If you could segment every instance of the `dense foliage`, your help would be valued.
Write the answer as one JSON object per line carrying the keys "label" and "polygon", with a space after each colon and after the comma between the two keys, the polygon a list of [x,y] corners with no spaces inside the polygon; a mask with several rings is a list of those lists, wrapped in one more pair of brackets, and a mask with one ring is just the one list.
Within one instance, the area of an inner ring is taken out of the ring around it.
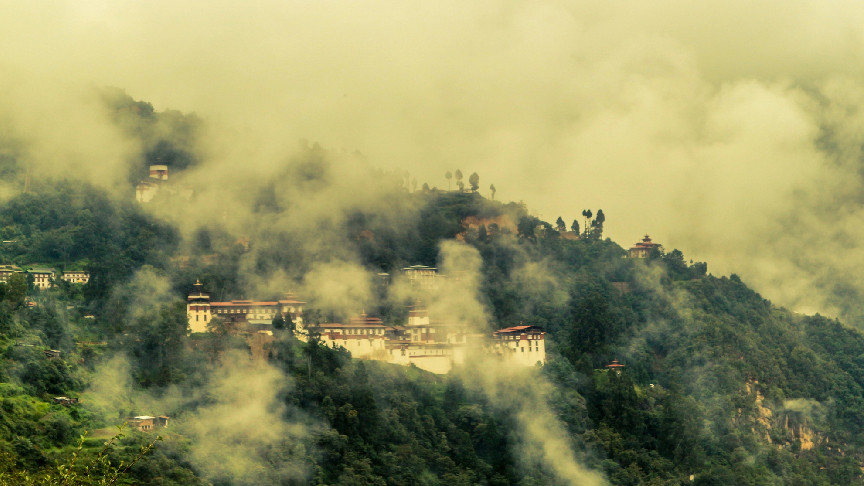
{"label": "dense foliage", "polygon": [[[441,240],[460,239],[482,258],[480,297],[493,327],[528,322],[547,329],[548,361],[535,379],[553,385],[546,399],[570,438],[580,462],[603,473],[612,484],[689,484],[733,484],[849,484],[861,482],[864,438],[859,412],[864,404],[864,335],[836,320],[781,310],[748,288],[737,276],[714,277],[701,262],[687,262],[680,250],[654,251],[647,259],[626,259],[626,250],[602,236],[605,215],[585,210],[567,231],[563,216],[554,226],[529,215],[522,205],[485,200],[476,192],[425,190],[400,195],[411,221],[396,228],[388,216],[359,208],[344,216],[343,243],[370,272],[395,272],[409,264],[438,265]],[[231,367],[232,350],[246,351],[247,343],[219,329],[205,336],[187,337],[183,296],[198,277],[221,299],[240,297],[245,279],[279,270],[301,274],[308,254],[296,232],[269,227],[253,235],[256,251],[217,228],[201,228],[185,243],[172,228],[127,201],[118,201],[86,184],[58,181],[37,186],[0,204],[1,263],[89,269],[92,281],[85,286],[63,283],[43,292],[19,275],[0,285],[0,484],[57,484],[65,477],[76,484],[96,484],[135,461],[120,480],[145,484],[244,483],[228,472],[206,469],[196,458],[200,430],[182,425],[222,402],[214,390],[218,367]],[[259,479],[287,484],[555,484],[553,473],[518,457],[517,413],[456,374],[437,376],[416,369],[354,360],[345,351],[297,341],[286,327],[269,350],[269,365],[279,370],[277,421],[302,425],[303,433],[276,441],[256,456],[263,468]],[[159,398],[181,396],[163,411],[177,421],[150,450],[154,435],[128,430],[107,449],[102,444],[126,415],[148,412],[132,406],[110,416],[98,403],[61,404],[53,398],[85,396],[105,364],[121,355],[128,361],[131,384],[122,393]],[[391,323],[398,321],[405,304],[383,290],[373,308]],[[620,374],[605,368],[614,358],[626,366]],[[165,289],[152,282],[171,282]]]}

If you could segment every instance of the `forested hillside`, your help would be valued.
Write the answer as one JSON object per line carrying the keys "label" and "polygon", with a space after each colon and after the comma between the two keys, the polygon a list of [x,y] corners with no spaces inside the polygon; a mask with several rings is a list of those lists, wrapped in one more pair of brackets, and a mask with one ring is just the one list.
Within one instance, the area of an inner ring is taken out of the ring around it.
{"label": "forested hillside", "polygon": [[[243,363],[244,344],[225,335],[187,338],[183,294],[194,278],[220,279],[227,295],[243,281],[240,261],[270,254],[238,250],[229,237],[207,234],[209,258],[181,266],[171,257],[184,249],[175,231],[130,203],[113,200],[94,187],[57,180],[2,203],[3,239],[18,241],[3,248],[4,262],[83,266],[92,273],[91,283],[81,288],[66,283],[44,292],[16,279],[0,286],[0,333],[2,410],[0,478],[7,484],[56,483],[63,474],[74,484],[96,484],[119,467],[124,482],[148,484],[307,484],[547,484],[566,481],[520,449],[519,411],[487,390],[466,370],[439,377],[416,369],[352,360],[347,353],[282,335],[267,364],[279,374],[267,418],[290,432],[250,448],[259,432],[249,430],[239,436],[231,425],[219,424],[202,433],[201,421],[226,405],[225,382],[261,374]],[[599,472],[612,484],[684,484],[692,477],[695,484],[848,484],[860,481],[864,436],[858,415],[864,398],[864,335],[824,316],[801,316],[773,306],[734,276],[707,275],[705,264],[686,262],[680,251],[656,251],[647,259],[628,259],[623,248],[594,231],[567,239],[550,225],[535,220],[518,205],[493,202],[474,194],[427,191],[402,194],[417,211],[413,225],[393,229],[380,214],[355,212],[345,230],[365,268],[371,272],[396,269],[409,262],[436,263],[439,242],[456,237],[481,257],[479,296],[493,327],[526,321],[548,330],[549,364],[526,373],[551,384],[544,397],[583,467]],[[129,430],[100,457],[103,441],[126,415],[145,412],[171,415],[173,423],[128,471],[124,469],[156,435]],[[197,443],[215,433],[234,447],[248,448],[236,470],[202,456]],[[130,374],[124,387],[98,391],[106,368],[122,355]],[[491,220],[507,215],[517,228],[463,228],[464,219]],[[389,299],[376,306],[384,318],[399,319],[401,304]],[[51,402],[54,396],[82,397],[81,403],[69,406]],[[615,358],[626,366],[619,375],[604,367]],[[105,404],[113,399],[127,408],[119,413]],[[254,428],[265,425],[237,419],[236,426]],[[45,357],[44,349],[61,350],[60,358]],[[175,283],[171,288],[154,288],[156,280]]]}
{"label": "forested hillside", "polygon": [[[408,183],[406,177],[358,164],[346,177],[323,148],[307,144],[254,184],[242,179],[236,194],[210,180],[196,185],[196,136],[202,124],[195,116],[163,112],[114,90],[102,95],[109,118],[141,143],[139,155],[128,160],[129,180],[108,190],[84,181],[41,176],[25,184],[26,170],[8,143],[0,159],[14,189],[0,204],[0,264],[88,271],[87,285],[57,280],[53,288],[40,291],[26,273],[13,274],[0,288],[0,484],[367,484],[371,485],[710,484],[861,484],[864,461],[864,333],[836,319],[798,314],[773,305],[734,275],[716,276],[677,249],[657,247],[645,258],[628,258],[628,244],[604,238],[604,226],[615,225],[615,216],[574,207],[553,222],[539,220],[523,204],[484,198],[477,191],[477,173],[455,191]],[[397,278],[401,268],[417,264],[447,267],[463,290],[438,301],[437,311],[469,321],[479,335],[522,323],[546,329],[547,364],[520,371],[480,357],[444,376],[381,362],[353,359],[346,350],[298,340],[290,329],[279,329],[264,358],[251,359],[249,343],[217,326],[207,333],[188,335],[185,300],[195,281],[202,281],[215,299],[276,298],[290,290],[309,302],[304,317],[311,322],[334,322],[364,312],[390,325],[403,325],[413,300],[381,276]],[[136,204],[133,193],[148,164],[169,164],[191,190],[159,193],[152,203]],[[142,433],[123,423],[135,416],[169,416],[168,427]],[[359,180],[365,193],[343,197]]]}

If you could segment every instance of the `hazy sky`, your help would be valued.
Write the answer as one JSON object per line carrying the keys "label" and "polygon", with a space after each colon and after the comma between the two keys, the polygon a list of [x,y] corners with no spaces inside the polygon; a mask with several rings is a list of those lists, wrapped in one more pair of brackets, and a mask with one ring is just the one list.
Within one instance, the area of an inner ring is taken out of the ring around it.
{"label": "hazy sky", "polygon": [[832,288],[821,281],[839,279],[856,289],[864,289],[861,161],[864,132],[864,4],[857,1],[478,1],[474,2],[196,1],[67,1],[19,2],[0,0],[0,131],[33,143],[44,167],[80,167],[110,181],[117,161],[135,147],[101,124],[77,94],[90,86],[116,86],[162,110],[171,108],[199,113],[211,125],[211,156],[264,172],[302,138],[336,151],[359,152],[374,166],[407,170],[422,183],[446,187],[445,171],[479,172],[482,193],[494,182],[499,200],[522,200],[548,222],[562,215],[568,223],[586,208],[605,210],[607,235],[627,247],[648,232],[668,248],[678,247],[689,257],[707,261],[713,274],[737,273],[771,299],[804,310],[828,310]]}

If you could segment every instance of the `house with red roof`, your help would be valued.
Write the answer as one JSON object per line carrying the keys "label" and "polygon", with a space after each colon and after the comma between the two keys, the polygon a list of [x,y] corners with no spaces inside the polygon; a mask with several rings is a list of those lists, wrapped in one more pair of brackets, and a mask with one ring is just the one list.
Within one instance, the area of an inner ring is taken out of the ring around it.
{"label": "house with red roof", "polygon": [[629,258],[647,258],[653,249],[660,249],[662,245],[652,242],[651,238],[646,234],[640,243],[639,241],[629,249],[628,254]]}

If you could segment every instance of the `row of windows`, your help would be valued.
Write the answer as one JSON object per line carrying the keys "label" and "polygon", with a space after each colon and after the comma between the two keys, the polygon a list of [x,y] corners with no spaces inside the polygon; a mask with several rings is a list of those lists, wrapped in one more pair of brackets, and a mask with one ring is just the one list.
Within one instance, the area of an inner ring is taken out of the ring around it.
{"label": "row of windows", "polygon": [[[347,329],[342,332],[347,335],[384,335],[384,329]],[[340,332],[338,331],[330,331],[333,332]]]}
{"label": "row of windows", "polygon": [[245,314],[247,313],[275,315],[276,311],[274,310],[254,310],[250,311],[249,309],[242,308],[240,309],[216,309],[215,313],[226,314],[234,314],[238,313]]}

